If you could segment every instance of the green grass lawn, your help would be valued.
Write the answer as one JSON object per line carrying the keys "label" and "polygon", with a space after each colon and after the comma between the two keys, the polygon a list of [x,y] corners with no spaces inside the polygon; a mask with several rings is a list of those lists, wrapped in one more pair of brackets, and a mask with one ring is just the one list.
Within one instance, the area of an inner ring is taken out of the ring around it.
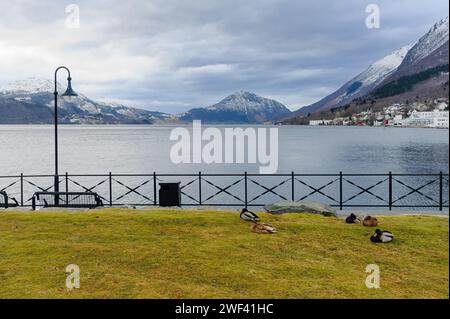
{"label": "green grass lawn", "polygon": [[[290,214],[277,216],[261,213],[262,219],[275,225],[279,232],[272,235],[255,234],[249,231],[249,223],[240,220],[237,212],[209,211],[198,211],[106,209],[75,213],[39,212],[0,212],[0,298],[449,298],[449,226],[447,217],[404,216],[380,217],[380,228],[392,231],[397,239],[391,244],[373,244],[368,240],[374,229],[356,225],[346,225],[342,219],[305,214]],[[366,264],[378,264],[381,272],[381,289],[369,289],[365,287]],[[77,264],[81,270],[81,287],[70,291],[65,286],[67,264]]]}

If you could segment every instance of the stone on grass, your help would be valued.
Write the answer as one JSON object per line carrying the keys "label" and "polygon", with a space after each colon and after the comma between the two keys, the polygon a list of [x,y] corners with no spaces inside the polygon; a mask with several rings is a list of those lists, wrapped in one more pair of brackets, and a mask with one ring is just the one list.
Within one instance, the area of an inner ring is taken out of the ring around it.
{"label": "stone on grass", "polygon": [[290,201],[284,200],[272,204],[268,204],[264,207],[267,212],[273,214],[296,213],[308,213],[321,214],[325,216],[337,216],[335,211],[333,208],[326,204],[319,202],[307,200],[295,201]]}

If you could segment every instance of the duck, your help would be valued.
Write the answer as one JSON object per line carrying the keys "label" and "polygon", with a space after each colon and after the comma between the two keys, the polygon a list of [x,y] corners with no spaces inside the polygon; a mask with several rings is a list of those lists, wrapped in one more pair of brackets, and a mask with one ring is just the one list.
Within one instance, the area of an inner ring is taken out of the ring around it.
{"label": "duck", "polygon": [[376,227],[378,225],[378,221],[377,218],[371,216],[367,216],[363,219],[362,223],[364,226],[371,227]]}
{"label": "duck", "polygon": [[268,223],[253,222],[250,228],[252,232],[266,234],[272,234],[277,232],[276,228],[272,225]]}
{"label": "duck", "polygon": [[383,230],[377,229],[376,229],[374,233],[370,238],[371,241],[375,243],[386,243],[390,242],[394,240],[394,236],[391,232]]}
{"label": "duck", "polygon": [[353,213],[351,213],[346,219],[346,223],[350,224],[359,223],[360,223],[360,219]]}
{"label": "duck", "polygon": [[254,213],[250,211],[246,208],[243,208],[240,215],[240,218],[246,221],[253,222],[259,222],[260,220],[260,218]]}

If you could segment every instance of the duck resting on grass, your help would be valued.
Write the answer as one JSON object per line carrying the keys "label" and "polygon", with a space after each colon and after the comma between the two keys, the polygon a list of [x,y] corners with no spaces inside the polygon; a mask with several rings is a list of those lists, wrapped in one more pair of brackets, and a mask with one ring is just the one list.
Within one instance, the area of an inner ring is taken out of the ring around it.
{"label": "duck resting on grass", "polygon": [[253,222],[251,226],[250,227],[251,231],[256,233],[269,234],[276,233],[277,231],[273,225],[267,223]]}
{"label": "duck resting on grass", "polygon": [[268,234],[276,233],[277,232],[274,226],[268,223],[264,223],[260,222],[260,218],[254,213],[250,211],[246,208],[243,208],[240,215],[240,218],[245,221],[251,222],[250,230],[253,232],[257,233]]}
{"label": "duck resting on grass", "polygon": [[376,229],[374,234],[371,236],[370,240],[375,243],[387,243],[393,241],[394,237],[394,236],[391,232],[387,231],[379,230],[381,229]]}
{"label": "duck resting on grass", "polygon": [[243,208],[240,215],[240,218],[246,221],[253,222],[259,222],[260,220],[260,218],[254,213],[250,211],[246,208]]}
{"label": "duck resting on grass", "polygon": [[360,219],[353,213],[351,213],[346,219],[346,223],[351,224],[360,223]]}
{"label": "duck resting on grass", "polygon": [[376,227],[378,225],[378,221],[377,218],[371,216],[367,216],[363,219],[362,223],[364,226],[371,227]]}

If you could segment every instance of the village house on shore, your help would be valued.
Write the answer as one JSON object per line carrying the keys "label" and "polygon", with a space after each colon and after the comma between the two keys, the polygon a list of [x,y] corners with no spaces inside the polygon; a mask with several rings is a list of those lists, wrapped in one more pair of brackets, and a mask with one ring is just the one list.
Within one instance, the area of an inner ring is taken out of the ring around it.
{"label": "village house on shore", "polygon": [[339,117],[332,119],[309,120],[309,126],[329,125],[344,126],[352,125],[361,126],[391,126],[414,127],[443,128],[449,128],[449,104],[448,99],[441,98],[433,100],[430,106],[416,102],[411,105],[403,104],[393,104],[386,107],[381,112],[372,112],[372,110],[363,111],[346,117]]}

